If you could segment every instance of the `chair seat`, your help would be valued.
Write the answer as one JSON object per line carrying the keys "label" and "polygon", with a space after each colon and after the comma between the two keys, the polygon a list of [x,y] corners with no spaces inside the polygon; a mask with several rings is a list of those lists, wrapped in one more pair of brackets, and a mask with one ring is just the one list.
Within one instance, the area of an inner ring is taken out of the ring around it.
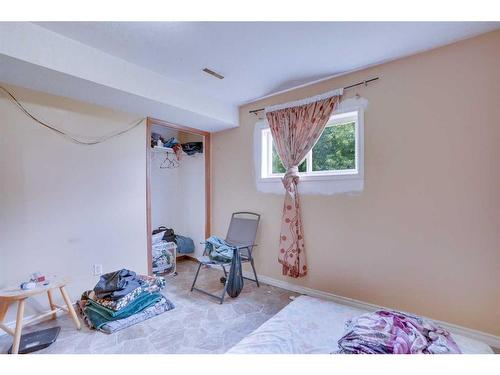
{"label": "chair seat", "polygon": [[[231,263],[230,261],[226,262],[221,262],[210,259],[209,256],[201,256],[196,258],[198,262],[203,264],[206,265],[210,264],[213,265],[230,265]],[[241,262],[248,262],[250,261],[249,257],[245,255],[241,255]]]}
{"label": "chair seat", "polygon": [[203,264],[206,265],[229,265],[232,263],[230,262],[221,262],[210,259],[209,256],[200,256],[202,257],[197,257],[198,262]]}

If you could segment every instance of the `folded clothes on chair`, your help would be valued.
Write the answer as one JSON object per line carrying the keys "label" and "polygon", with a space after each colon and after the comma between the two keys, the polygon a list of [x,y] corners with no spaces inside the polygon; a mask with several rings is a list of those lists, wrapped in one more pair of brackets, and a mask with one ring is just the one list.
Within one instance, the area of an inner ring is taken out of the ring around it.
{"label": "folded clothes on chair", "polygon": [[205,251],[206,253],[212,261],[227,263],[230,263],[233,257],[233,254],[235,247],[231,245],[224,240],[216,236],[211,236],[206,240],[205,247]]}

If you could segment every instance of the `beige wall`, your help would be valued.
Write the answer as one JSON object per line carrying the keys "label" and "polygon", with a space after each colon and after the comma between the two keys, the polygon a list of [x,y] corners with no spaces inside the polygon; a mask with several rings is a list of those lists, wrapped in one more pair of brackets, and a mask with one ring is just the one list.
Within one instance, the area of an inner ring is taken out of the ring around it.
{"label": "beige wall", "polygon": [[247,110],[309,96],[376,76],[381,79],[367,88],[349,91],[346,96],[358,93],[369,100],[369,107],[365,115],[365,189],[360,195],[302,196],[303,217],[310,275],[302,279],[287,281],[339,295],[416,313],[498,335],[500,331],[500,145],[500,30],[479,37],[289,92],[241,107],[239,128],[215,134],[213,138],[213,232],[225,234],[231,211],[252,210],[262,214],[256,265],[260,274],[283,280],[277,260],[277,246],[283,197],[276,195],[257,193],[253,172],[252,133],[256,117]]}
{"label": "beige wall", "polygon": [[[93,288],[98,278],[92,275],[92,264],[102,264],[104,273],[125,267],[143,273],[147,272],[145,188],[146,169],[145,128],[144,124],[125,134],[95,146],[84,146],[73,143],[27,119],[2,93],[0,99],[0,288],[26,280],[32,272],[39,271],[49,275],[67,275],[73,280],[69,289],[71,297],[76,300],[84,290]],[[99,136],[113,132],[137,120],[140,116],[120,113],[70,100],[19,88],[10,87],[24,104],[41,118],[75,134],[87,136]],[[47,302],[45,297],[37,301],[30,299],[27,316],[38,310],[47,310]],[[13,308],[6,321],[13,320]]]}

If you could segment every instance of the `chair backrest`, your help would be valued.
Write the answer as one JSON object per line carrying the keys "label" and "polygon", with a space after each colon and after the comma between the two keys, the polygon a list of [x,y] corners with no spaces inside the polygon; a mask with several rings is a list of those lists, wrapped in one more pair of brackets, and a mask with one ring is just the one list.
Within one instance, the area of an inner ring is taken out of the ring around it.
{"label": "chair backrest", "polygon": [[226,239],[227,242],[234,245],[254,245],[258,226],[260,219],[260,215],[255,213],[249,212],[236,212],[232,214],[231,220],[227,234]]}

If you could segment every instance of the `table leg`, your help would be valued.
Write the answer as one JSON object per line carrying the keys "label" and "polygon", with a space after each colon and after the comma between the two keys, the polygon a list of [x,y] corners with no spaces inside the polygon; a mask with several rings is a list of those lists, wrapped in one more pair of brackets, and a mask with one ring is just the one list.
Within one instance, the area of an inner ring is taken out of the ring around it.
{"label": "table leg", "polygon": [[0,323],[3,323],[5,317],[8,310],[9,304],[8,302],[4,301],[2,302],[0,302]]}
{"label": "table leg", "polygon": [[68,311],[74,322],[78,330],[82,327],[74,309],[68,294],[67,293],[64,286],[59,288],[61,289],[60,290],[63,298],[67,306],[68,310]]}
{"label": "table leg", "polygon": [[14,335],[13,345],[12,350],[12,354],[18,354],[21,335],[23,323],[24,310],[25,304],[25,299],[21,299],[23,300],[19,300],[18,304],[16,320],[16,325]]}
{"label": "table leg", "polygon": [[[52,291],[51,290],[47,290],[47,294],[50,308],[52,310],[56,309],[53,301]],[[55,311],[52,315],[52,319],[56,319],[56,314]]]}
{"label": "table leg", "polygon": [[6,301],[2,301],[4,302],[0,302],[0,329],[1,329],[7,333],[12,336],[14,336],[14,331],[5,325],[3,323],[4,320],[9,307],[10,303]]}

